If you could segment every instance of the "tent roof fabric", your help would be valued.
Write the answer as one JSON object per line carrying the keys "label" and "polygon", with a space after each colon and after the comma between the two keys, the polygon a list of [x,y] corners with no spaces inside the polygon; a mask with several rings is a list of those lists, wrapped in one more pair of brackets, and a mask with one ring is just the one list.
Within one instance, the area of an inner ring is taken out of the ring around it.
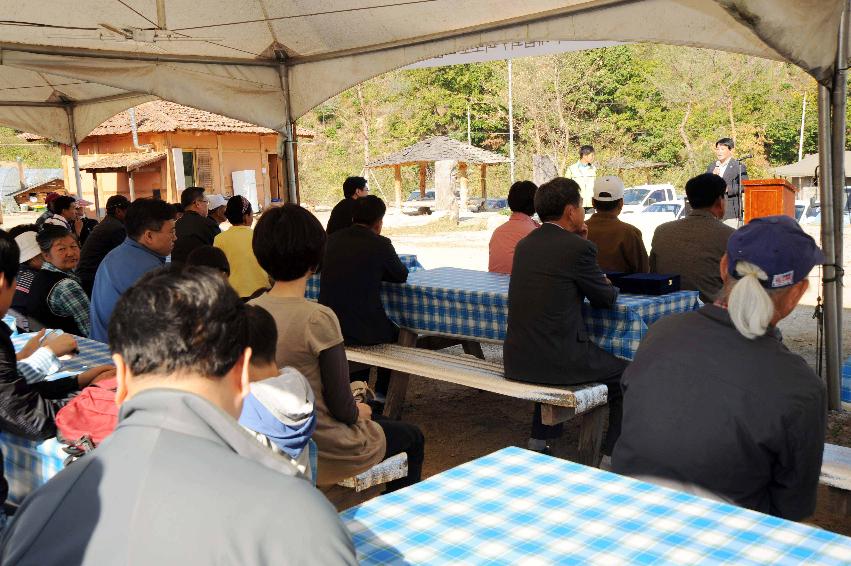
{"label": "tent roof fabric", "polygon": [[367,168],[377,168],[443,160],[451,160],[461,162],[480,164],[490,164],[505,163],[511,161],[507,157],[474,146],[459,142],[446,136],[435,136],[378,159],[374,160],[367,164]]}
{"label": "tent roof fabric", "polygon": [[[385,72],[437,56],[493,44],[561,40],[652,42],[718,49],[793,62],[827,85],[832,79],[843,0],[464,0],[389,0],[362,2],[299,0],[208,0],[201,5],[195,0],[132,0],[105,3],[98,0],[76,0],[72,9],[45,10],[42,3],[0,0],[0,85],[0,122],[65,143],[81,140],[107,118],[131,107],[158,97],[285,133],[288,119],[299,118],[320,103],[354,85]],[[72,135],[66,109],[70,108],[75,130]]]}
{"label": "tent roof fabric", "polygon": [[[774,168],[773,170],[775,174],[785,177],[814,177],[816,168],[819,166],[819,154],[807,154],[798,162]],[[845,151],[844,154],[846,176],[851,175],[851,151]]]}
{"label": "tent roof fabric", "polygon": [[108,171],[123,170],[129,172],[166,158],[166,152],[156,152],[154,153],[125,153],[109,154],[94,160],[87,164],[80,166],[81,170],[92,171]]}

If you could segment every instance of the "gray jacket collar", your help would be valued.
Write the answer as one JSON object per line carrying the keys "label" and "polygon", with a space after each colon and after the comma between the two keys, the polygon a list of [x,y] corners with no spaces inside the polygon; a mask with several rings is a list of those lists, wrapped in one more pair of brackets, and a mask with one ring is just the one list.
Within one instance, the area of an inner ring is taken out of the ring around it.
{"label": "gray jacket collar", "polygon": [[213,442],[227,448],[245,458],[288,476],[296,476],[301,475],[295,466],[259,443],[253,438],[231,417],[205,399],[195,394],[172,389],[163,388],[145,391],[135,396],[121,406],[117,430],[127,427],[143,427],[167,430]]}

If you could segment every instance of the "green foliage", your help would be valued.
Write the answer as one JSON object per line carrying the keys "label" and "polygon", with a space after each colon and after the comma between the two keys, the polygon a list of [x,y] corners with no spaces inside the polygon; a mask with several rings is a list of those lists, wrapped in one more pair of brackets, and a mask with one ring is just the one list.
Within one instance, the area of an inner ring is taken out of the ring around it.
{"label": "green foliage", "polygon": [[[794,66],[728,53],[680,47],[637,44],[587,51],[513,60],[515,155],[516,179],[531,178],[533,154],[550,155],[560,171],[576,160],[579,145],[594,144],[602,172],[619,173],[606,165],[613,157],[666,163],[661,169],[619,171],[627,183],[670,182],[681,187],[688,178],[703,171],[714,158],[714,142],[721,137],[735,137],[738,151],[756,155],[749,165],[753,176],[770,176],[771,167],[796,161],[803,97],[806,92],[808,103],[804,137],[804,153],[817,152],[816,83]],[[308,202],[332,204],[341,198],[341,183],[347,175],[363,174],[365,162],[435,135],[446,135],[466,142],[468,108],[472,144],[508,155],[507,62],[497,62],[392,72],[361,84],[324,103],[302,119],[300,124],[317,132],[316,138],[299,146],[302,198]],[[506,195],[510,182],[508,164],[488,167],[488,196]],[[390,202],[394,201],[392,168],[369,172],[373,192]],[[402,168],[403,198],[419,186],[416,167]],[[479,168],[470,167],[471,194],[478,194]],[[430,164],[427,185],[432,187]]]}
{"label": "green foliage", "polygon": [[0,127],[0,162],[15,162],[17,157],[22,157],[26,168],[60,168],[60,152],[57,145],[45,141],[31,144],[17,137],[17,131],[10,128]]}

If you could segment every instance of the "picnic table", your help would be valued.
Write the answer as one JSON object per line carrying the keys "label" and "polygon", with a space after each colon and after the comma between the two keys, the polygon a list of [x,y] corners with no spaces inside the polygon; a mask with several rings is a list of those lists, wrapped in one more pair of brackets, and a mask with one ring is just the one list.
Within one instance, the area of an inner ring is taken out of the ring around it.
{"label": "picnic table", "polygon": [[[19,505],[28,494],[45,483],[64,467],[64,460],[68,456],[62,449],[62,445],[54,438],[41,442],[25,439],[6,432],[0,432],[0,447],[3,451],[5,476],[9,486],[8,501]],[[76,336],[80,353],[66,360],[61,360],[61,370],[47,377],[50,380],[78,374],[90,368],[112,363],[108,346],[98,341]],[[11,337],[16,351],[22,348],[35,333],[26,333]]]}
{"label": "picnic table", "polygon": [[[507,327],[509,275],[450,267],[412,270],[405,284],[383,283],[382,298],[388,316],[403,329],[415,334],[447,337],[480,342],[504,342]],[[612,309],[594,309],[587,300],[582,308],[589,336],[596,344],[619,357],[631,360],[651,324],[663,316],[698,309],[700,304],[697,291],[681,291],[659,296],[621,294]],[[307,298],[318,299],[319,281],[316,277],[308,287]]]}
{"label": "picnic table", "polygon": [[763,514],[514,447],[509,447],[439,474],[413,486],[382,496],[340,514],[353,537],[360,564],[621,564],[678,563],[701,564],[848,564],[851,559],[851,538]]}

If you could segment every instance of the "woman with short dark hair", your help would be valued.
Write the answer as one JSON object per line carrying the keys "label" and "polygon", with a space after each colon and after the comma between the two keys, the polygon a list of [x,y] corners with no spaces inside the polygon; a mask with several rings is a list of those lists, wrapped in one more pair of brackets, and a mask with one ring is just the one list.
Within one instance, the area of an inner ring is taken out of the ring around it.
{"label": "woman with short dark hair", "polygon": [[338,319],[330,308],[308,300],[304,296],[308,278],[317,272],[325,250],[326,234],[318,220],[308,211],[297,205],[287,205],[267,211],[261,218],[254,233],[253,249],[259,263],[275,281],[270,291],[250,302],[267,310],[275,319],[278,330],[277,362],[279,366],[292,366],[306,377],[314,392],[317,423],[313,438],[318,447],[317,485],[321,488],[330,488],[338,482],[363,472],[390,456],[403,452],[408,453],[409,477],[388,483],[388,492],[419,481],[423,459],[424,438],[419,428],[410,424],[374,417],[369,405],[356,402],[350,389],[348,364]]}

